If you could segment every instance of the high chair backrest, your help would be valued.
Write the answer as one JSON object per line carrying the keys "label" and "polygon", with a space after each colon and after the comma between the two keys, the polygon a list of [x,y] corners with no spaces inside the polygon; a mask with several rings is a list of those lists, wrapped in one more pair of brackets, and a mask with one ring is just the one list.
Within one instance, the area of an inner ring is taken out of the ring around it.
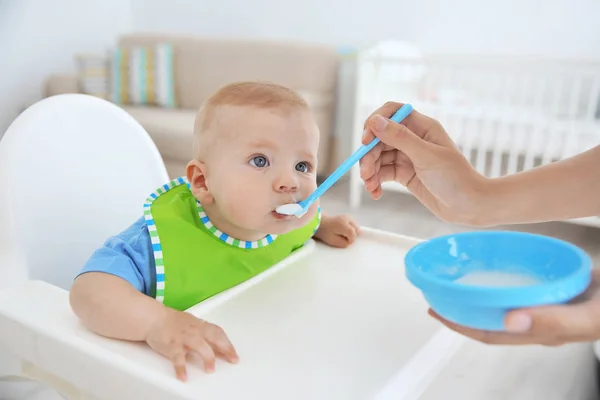
{"label": "high chair backrest", "polygon": [[10,126],[0,142],[0,275],[0,288],[23,278],[43,280],[68,290],[74,277],[90,255],[110,236],[118,233],[143,215],[143,203],[149,194],[169,180],[163,161],[156,147],[143,127],[121,108],[105,100],[82,94],[65,94],[44,99],[25,110]]}

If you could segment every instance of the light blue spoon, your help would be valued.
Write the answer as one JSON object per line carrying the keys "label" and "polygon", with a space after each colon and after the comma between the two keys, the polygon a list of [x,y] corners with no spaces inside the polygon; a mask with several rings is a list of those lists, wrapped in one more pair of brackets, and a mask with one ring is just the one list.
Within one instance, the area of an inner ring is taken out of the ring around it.
{"label": "light blue spoon", "polygon": [[[300,202],[287,204],[277,207],[277,213],[287,215],[295,215],[299,217],[305,214],[310,206],[347,172],[351,169],[353,165],[371,150],[376,144],[380,142],[379,138],[375,138],[368,144],[361,146],[330,175],[310,196]],[[413,108],[411,104],[405,104],[389,119],[395,122],[399,123],[407,117],[412,112]]]}

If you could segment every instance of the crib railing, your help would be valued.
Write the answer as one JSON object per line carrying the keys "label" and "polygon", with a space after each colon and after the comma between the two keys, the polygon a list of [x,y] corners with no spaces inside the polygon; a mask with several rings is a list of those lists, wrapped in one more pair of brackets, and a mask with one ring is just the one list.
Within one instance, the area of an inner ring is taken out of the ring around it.
{"label": "crib railing", "polygon": [[[370,51],[358,54],[357,61],[354,143],[358,147],[364,121],[373,110],[390,100],[409,102],[418,110],[439,120],[477,170],[487,176],[496,177],[518,172],[567,158],[600,144],[600,62],[561,60],[545,60],[521,57],[425,56],[420,59],[384,56]],[[357,167],[354,167],[351,179],[350,202],[353,207],[359,207],[363,190]],[[600,218],[593,218],[571,221],[600,227]],[[405,188],[396,184],[388,184],[383,188],[406,192]]]}

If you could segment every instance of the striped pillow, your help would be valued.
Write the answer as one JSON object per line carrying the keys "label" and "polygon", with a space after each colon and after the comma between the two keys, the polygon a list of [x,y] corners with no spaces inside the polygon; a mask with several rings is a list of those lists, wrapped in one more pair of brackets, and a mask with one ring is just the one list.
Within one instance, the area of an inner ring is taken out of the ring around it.
{"label": "striped pillow", "polygon": [[109,63],[107,57],[103,55],[76,55],[77,63],[79,91],[82,93],[91,95],[105,99],[109,99],[109,86],[108,82],[109,68]]}
{"label": "striped pillow", "polygon": [[170,108],[176,108],[175,99],[174,76],[174,61],[172,45],[163,43],[150,47],[127,47],[117,48],[113,53],[111,71],[112,99],[115,104],[152,105]]}

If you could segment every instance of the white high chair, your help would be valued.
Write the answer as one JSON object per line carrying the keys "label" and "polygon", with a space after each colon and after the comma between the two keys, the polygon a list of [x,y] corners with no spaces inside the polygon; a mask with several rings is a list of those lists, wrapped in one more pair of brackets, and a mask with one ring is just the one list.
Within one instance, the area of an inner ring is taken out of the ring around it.
{"label": "white high chair", "polygon": [[[109,236],[119,232],[140,217],[140,210],[149,193],[169,180],[159,152],[145,130],[126,112],[110,102],[82,94],[67,94],[44,99],[23,112],[8,129],[0,143],[0,164],[3,205],[0,210],[4,236],[0,245],[10,243],[21,263],[17,271],[14,262],[10,268],[0,265],[1,273],[45,281],[68,290],[75,275],[92,252]],[[15,278],[1,281],[0,285],[10,285]]]}
{"label": "white high chair", "polygon": [[444,329],[426,314],[427,305],[419,292],[404,277],[402,258],[417,239],[364,228],[355,245],[341,251],[313,241],[284,261],[251,280],[187,310],[224,328],[240,355],[240,363],[232,366],[218,360],[215,374],[205,375],[195,362],[189,363],[187,383],[176,381],[170,362],[142,344],[105,339],[83,328],[70,309],[67,290],[78,269],[97,246],[140,216],[143,199],[168,178],[160,157],[144,130],[122,110],[104,101],[81,95],[65,95],[43,100],[20,115],[0,142],[1,210],[0,267],[4,279],[0,291],[0,347],[16,356],[16,372],[49,384],[70,399],[110,400],[125,399],[315,399],[436,400],[453,397],[469,400],[590,398],[594,362],[587,346],[568,346],[557,350],[489,347],[470,342]]}
{"label": "white high chair", "polygon": [[[44,281],[68,291],[75,275],[92,252],[108,237],[125,228],[139,217],[142,204],[149,193],[168,180],[167,172],[157,149],[145,130],[126,112],[108,101],[80,94],[65,94],[45,99],[24,111],[11,125],[0,142],[0,270],[0,289],[14,286],[28,279]],[[7,373],[14,369],[3,356],[0,360],[0,371]]]}

